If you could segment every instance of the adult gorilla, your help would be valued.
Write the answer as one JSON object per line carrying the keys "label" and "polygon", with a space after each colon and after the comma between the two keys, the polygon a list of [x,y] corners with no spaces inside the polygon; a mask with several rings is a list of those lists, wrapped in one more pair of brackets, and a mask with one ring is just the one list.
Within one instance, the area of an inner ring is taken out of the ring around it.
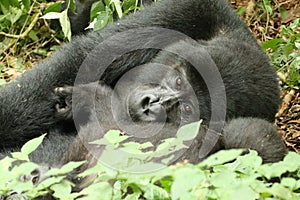
{"label": "adult gorilla", "polygon": [[[100,31],[88,33],[87,35],[74,38],[72,42],[66,44],[49,58],[11,83],[2,88],[0,92],[0,125],[1,148],[8,148],[20,146],[26,141],[43,133],[56,130],[63,134],[76,133],[73,123],[68,124],[56,117],[56,105],[60,100],[54,92],[54,88],[74,84],[79,68],[89,53],[105,40],[116,33],[136,28],[150,27],[154,26],[174,30],[182,33],[197,41],[211,57],[218,68],[225,83],[227,102],[227,119],[237,117],[259,117],[273,122],[280,100],[278,85],[274,71],[251,33],[246,26],[235,14],[225,0],[162,0],[154,5],[146,7],[140,12],[134,15],[130,15]],[[150,48],[134,51],[116,60],[100,78],[108,85],[113,87],[124,73],[137,66],[147,63],[158,55],[159,50]],[[210,118],[210,95],[204,92],[204,96],[198,97],[200,111],[206,118],[207,122]],[[189,77],[192,85],[201,80],[201,76],[193,73],[193,77]],[[89,79],[89,81],[96,81],[97,73],[105,69],[98,69],[95,76],[95,80]],[[196,94],[201,93],[199,88],[195,90]],[[143,37],[139,36],[137,40],[143,41]],[[205,103],[200,102],[204,97]]]}

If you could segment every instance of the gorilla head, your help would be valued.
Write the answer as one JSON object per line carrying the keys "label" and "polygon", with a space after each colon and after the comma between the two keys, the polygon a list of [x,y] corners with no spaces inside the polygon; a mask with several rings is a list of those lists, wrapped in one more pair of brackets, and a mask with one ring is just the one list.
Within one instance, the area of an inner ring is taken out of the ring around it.
{"label": "gorilla head", "polygon": [[138,67],[137,67],[126,73],[118,82],[115,88],[115,91],[119,97],[126,112],[131,119],[135,122],[141,121],[148,122],[161,122],[172,123],[178,125],[199,120],[200,117],[198,101],[194,92],[193,88],[189,83],[188,77],[184,68],[183,67],[169,66],[156,63],[149,63]]}

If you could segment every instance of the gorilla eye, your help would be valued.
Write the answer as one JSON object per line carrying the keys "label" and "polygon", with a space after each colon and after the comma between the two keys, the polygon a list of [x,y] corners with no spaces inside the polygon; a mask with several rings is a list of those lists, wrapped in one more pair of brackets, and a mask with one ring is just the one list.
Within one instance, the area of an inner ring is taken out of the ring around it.
{"label": "gorilla eye", "polygon": [[182,81],[181,77],[178,77],[176,80],[176,85],[178,90],[180,90],[182,85]]}
{"label": "gorilla eye", "polygon": [[183,107],[185,112],[190,113],[192,112],[192,109],[190,105],[186,104],[184,104]]}

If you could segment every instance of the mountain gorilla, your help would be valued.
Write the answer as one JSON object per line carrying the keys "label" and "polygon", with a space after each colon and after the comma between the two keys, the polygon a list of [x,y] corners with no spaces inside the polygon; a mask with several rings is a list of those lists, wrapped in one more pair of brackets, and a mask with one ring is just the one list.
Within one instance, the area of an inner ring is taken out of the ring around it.
{"label": "mountain gorilla", "polygon": [[[55,93],[54,89],[58,87],[86,84],[100,80],[115,90],[120,97],[120,102],[127,103],[127,107],[121,105],[120,110],[128,112],[133,121],[145,125],[163,121],[168,126],[177,128],[187,122],[192,122],[203,118],[203,124],[209,126],[208,132],[222,132],[224,120],[229,120],[240,117],[255,117],[273,121],[280,101],[278,85],[274,70],[261,50],[255,39],[242,21],[235,14],[225,0],[162,0],[157,3],[147,7],[134,15],[130,15],[100,31],[91,32],[86,35],[74,38],[71,43],[66,44],[49,58],[11,83],[4,86],[0,91],[0,124],[1,150],[19,147],[27,141],[46,132],[50,134],[58,133],[67,138],[76,138],[77,131],[75,125],[81,132],[85,125],[94,128],[89,122],[89,118],[74,115],[75,124],[60,114],[68,110],[65,99]],[[266,161],[276,161],[284,156],[285,149],[275,131],[267,122],[253,119],[239,119],[242,123],[234,123],[236,127],[231,126],[223,131],[224,137],[230,140],[230,147],[247,147],[246,143],[255,149],[262,150],[261,154],[268,153]],[[220,150],[218,140],[214,140],[214,134],[207,134],[201,143],[199,139],[194,140],[195,144],[191,150],[196,159],[190,159],[195,162],[210,153],[214,147]],[[165,80],[160,85],[143,82],[144,77],[147,81],[152,78]],[[135,49],[119,56],[120,48],[135,47]],[[267,146],[256,139],[263,137],[271,136]],[[126,77],[123,83],[121,79],[135,69],[137,69],[136,76]],[[156,30],[169,29],[172,37]],[[163,67],[154,67],[160,65],[172,67],[170,72]],[[205,77],[205,73],[212,75],[216,66],[215,76]],[[106,108],[99,99],[100,110]],[[159,47],[149,47],[148,44],[159,44]],[[141,83],[141,86],[135,86],[134,81]],[[49,135],[49,144],[53,141]],[[128,90],[132,96],[127,97]],[[222,85],[218,82],[218,78],[222,81]],[[180,31],[179,35],[173,34]],[[108,128],[114,128],[115,124]],[[257,127],[252,127],[257,123]],[[243,132],[244,127],[247,131]]]}

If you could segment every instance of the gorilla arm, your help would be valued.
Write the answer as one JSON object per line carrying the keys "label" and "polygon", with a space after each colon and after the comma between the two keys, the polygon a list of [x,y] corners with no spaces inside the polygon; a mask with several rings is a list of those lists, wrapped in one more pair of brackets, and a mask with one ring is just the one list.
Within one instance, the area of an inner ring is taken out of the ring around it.
{"label": "gorilla arm", "polygon": [[256,118],[238,118],[232,120],[225,126],[223,131],[222,142],[225,149],[240,148],[248,148],[257,151],[260,156],[262,157],[264,162],[277,162],[283,159],[283,157],[287,154],[287,150],[285,145],[281,139],[274,125],[264,120]]}

